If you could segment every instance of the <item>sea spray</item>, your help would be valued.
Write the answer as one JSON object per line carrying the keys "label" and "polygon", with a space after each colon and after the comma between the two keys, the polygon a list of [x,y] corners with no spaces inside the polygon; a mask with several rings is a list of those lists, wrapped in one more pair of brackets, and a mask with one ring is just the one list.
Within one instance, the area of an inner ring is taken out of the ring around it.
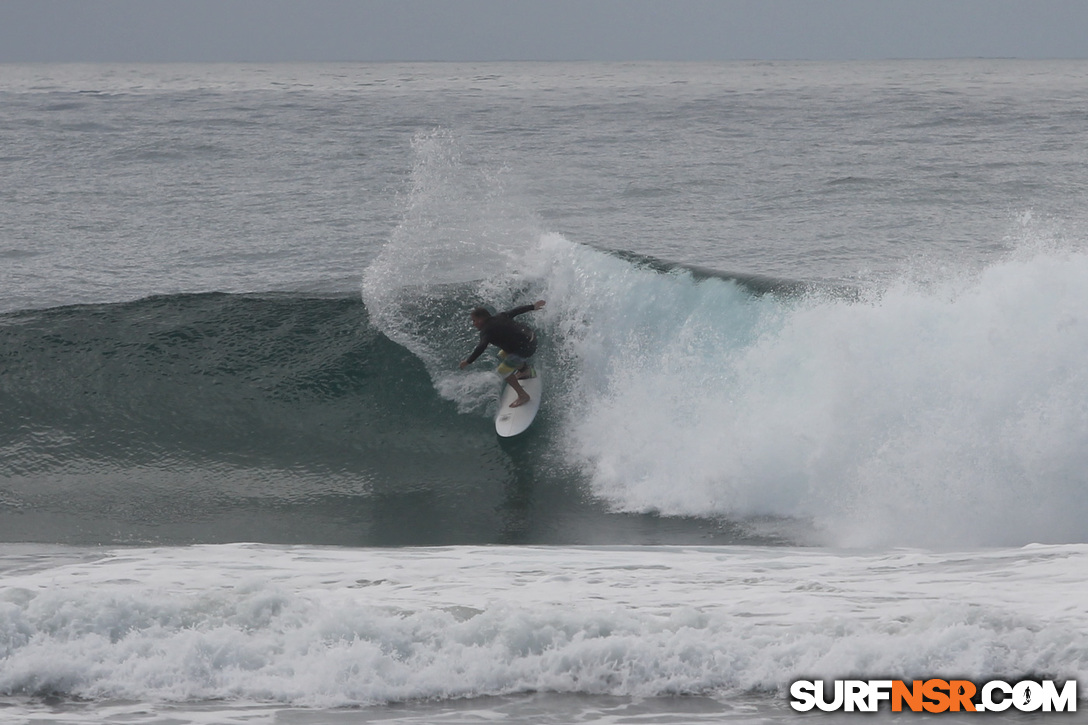
{"label": "sea spray", "polygon": [[800,298],[748,295],[731,283],[676,274],[656,275],[582,252],[572,268],[557,263],[548,283],[564,290],[570,337],[564,342],[579,381],[566,418],[567,446],[590,477],[592,490],[621,510],[707,517],[795,517],[813,521],[836,543],[995,544],[1079,540],[1088,533],[1083,470],[1088,462],[1088,382],[1082,363],[1088,348],[1088,255],[1077,252],[1047,252],[1005,259],[968,278],[930,285],[896,284],[863,302],[816,294]]}
{"label": "sea spray", "polygon": [[[423,360],[438,384],[448,391],[460,390],[463,386],[449,379],[468,337],[463,330],[468,309],[479,304],[503,305],[509,303],[522,281],[519,271],[523,254],[539,235],[535,218],[513,200],[515,195],[506,189],[504,173],[485,166],[470,167],[460,156],[457,136],[448,130],[440,129],[414,137],[412,147],[416,157],[409,188],[401,200],[401,222],[363,276],[362,294],[373,323],[388,336],[403,345]],[[478,385],[457,397],[464,404],[478,392]],[[457,299],[448,299],[451,287],[458,290]]]}

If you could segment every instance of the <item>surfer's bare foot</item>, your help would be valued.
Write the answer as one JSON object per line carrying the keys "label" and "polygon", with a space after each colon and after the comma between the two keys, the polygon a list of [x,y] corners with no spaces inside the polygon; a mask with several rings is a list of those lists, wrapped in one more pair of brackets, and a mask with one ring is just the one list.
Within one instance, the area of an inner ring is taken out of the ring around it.
{"label": "surfer's bare foot", "polygon": [[520,396],[513,402],[511,403],[509,407],[514,408],[524,405],[530,401],[530,396],[526,394],[527,395]]}

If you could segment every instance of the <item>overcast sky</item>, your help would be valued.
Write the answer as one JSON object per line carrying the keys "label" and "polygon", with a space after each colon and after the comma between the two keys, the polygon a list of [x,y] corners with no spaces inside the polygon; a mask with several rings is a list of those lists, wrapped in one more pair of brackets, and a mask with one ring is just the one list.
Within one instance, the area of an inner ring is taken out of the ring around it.
{"label": "overcast sky", "polygon": [[194,61],[623,60],[842,59],[985,57],[1052,58],[1088,58],[1088,0],[0,0],[0,62],[85,61],[153,62]]}

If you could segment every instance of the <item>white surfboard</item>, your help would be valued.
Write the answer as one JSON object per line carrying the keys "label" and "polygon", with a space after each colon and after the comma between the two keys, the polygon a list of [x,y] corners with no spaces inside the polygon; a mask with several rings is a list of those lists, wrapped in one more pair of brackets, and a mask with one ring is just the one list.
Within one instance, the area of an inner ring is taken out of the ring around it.
{"label": "white surfboard", "polygon": [[539,369],[535,369],[535,377],[519,381],[531,398],[529,402],[511,409],[510,404],[516,400],[517,396],[515,392],[509,385],[504,383],[500,399],[499,408],[496,414],[495,423],[496,432],[501,437],[510,437],[520,434],[528,428],[535,418],[539,409],[542,395],[542,382]]}

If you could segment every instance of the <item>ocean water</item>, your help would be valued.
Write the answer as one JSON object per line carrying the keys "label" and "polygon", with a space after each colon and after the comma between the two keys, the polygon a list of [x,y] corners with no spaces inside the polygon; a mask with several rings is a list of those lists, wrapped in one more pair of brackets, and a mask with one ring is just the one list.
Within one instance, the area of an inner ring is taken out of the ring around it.
{"label": "ocean water", "polygon": [[[0,65],[0,620],[0,719],[19,723],[737,723],[856,720],[860,714],[802,715],[789,708],[789,684],[808,678],[1076,679],[1088,693],[1088,195],[1088,61],[960,61],[860,63],[599,64]],[[526,436],[501,442],[491,427],[499,388],[490,354],[464,372],[456,365],[475,344],[466,311],[481,302],[500,310],[542,297],[549,304],[531,315],[547,387],[539,418]]]}

